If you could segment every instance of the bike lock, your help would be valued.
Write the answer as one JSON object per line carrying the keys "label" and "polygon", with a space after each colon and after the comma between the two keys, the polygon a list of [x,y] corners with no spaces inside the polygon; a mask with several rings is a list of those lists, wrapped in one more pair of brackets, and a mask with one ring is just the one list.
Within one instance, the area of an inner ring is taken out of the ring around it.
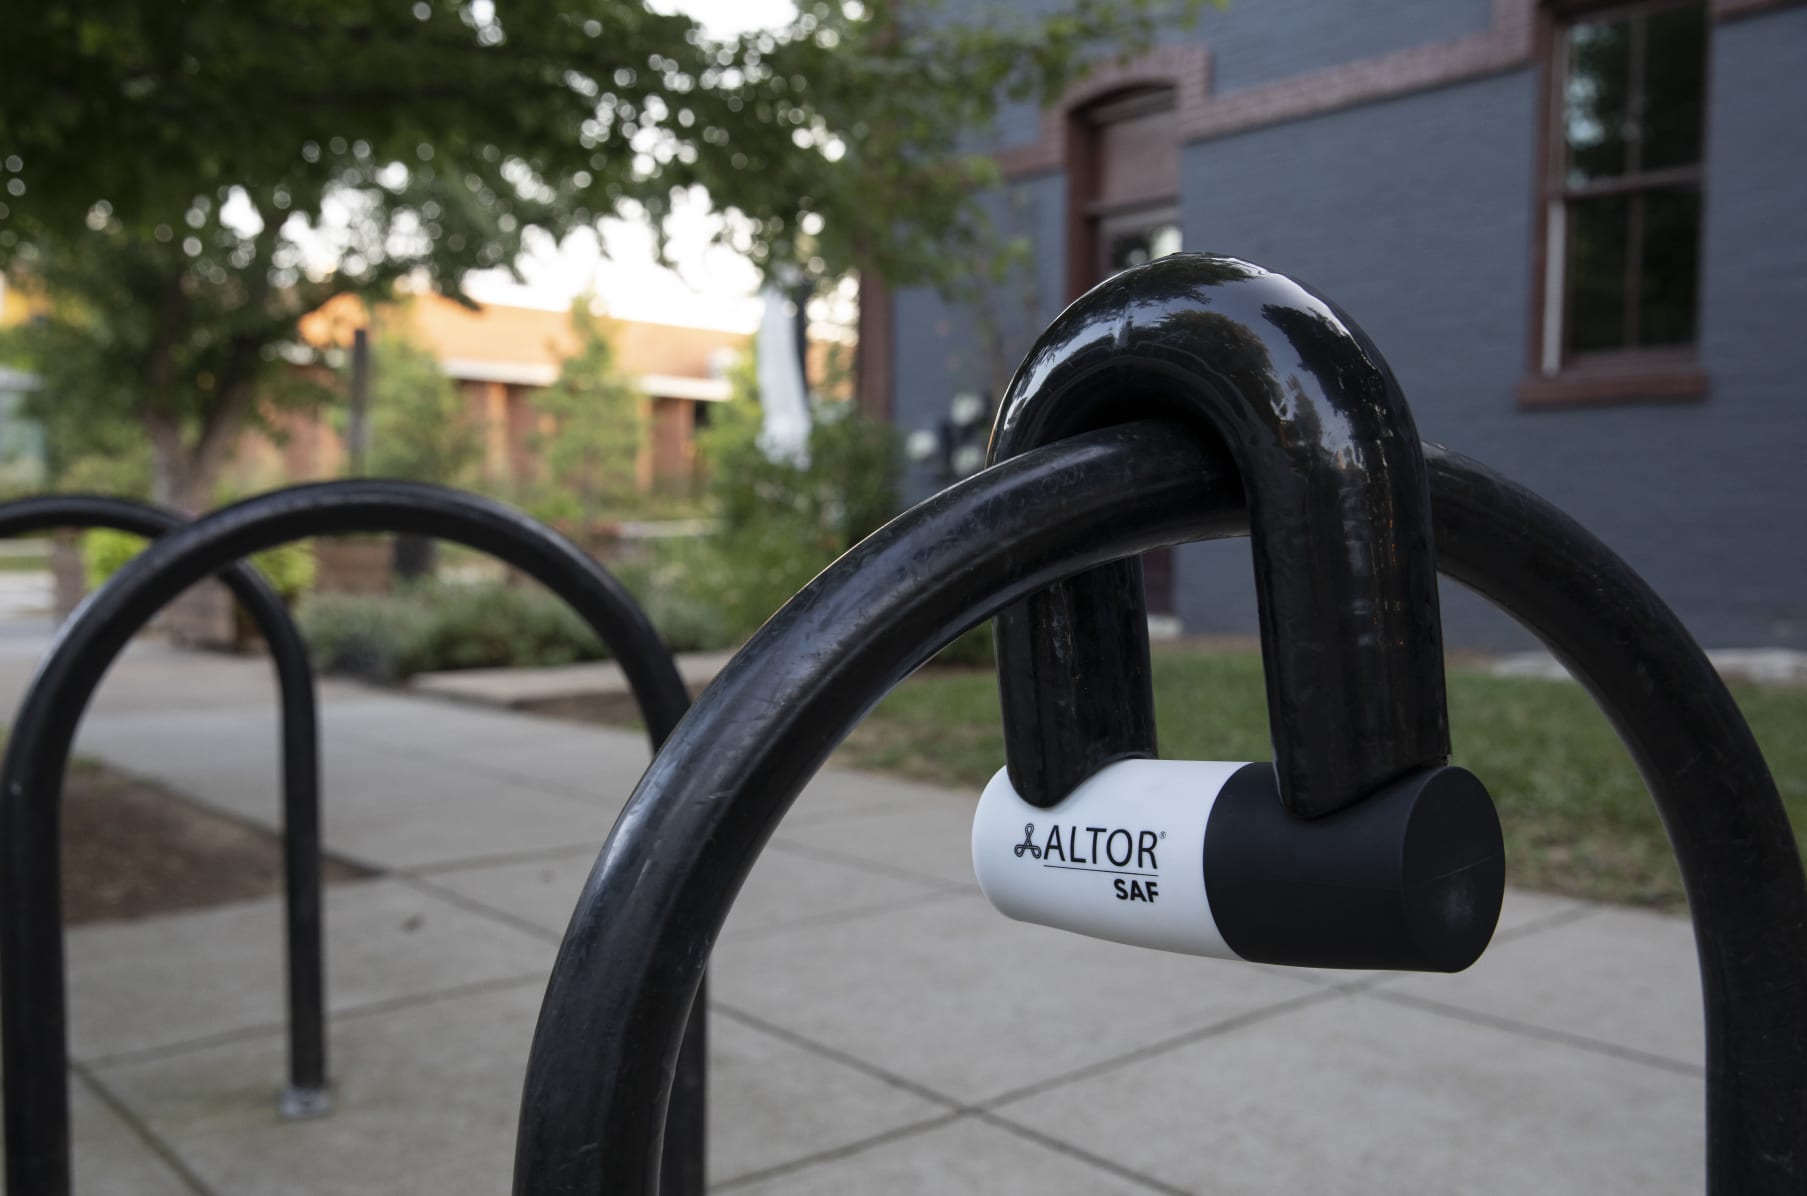
{"label": "bike lock", "polygon": [[1274,765],[1157,761],[1146,604],[1138,561],[1117,561],[1065,580],[998,614],[995,624],[1007,767],[982,798],[972,837],[975,871],[988,897],[1011,917],[1169,950],[1305,966],[1451,971],[1469,966],[1489,942],[1504,894],[1503,840],[1490,797],[1473,775],[1447,766],[1449,742],[1427,474],[1418,435],[1399,386],[1376,348],[1345,314],[1298,282],[1233,258],[1179,253],[1118,274],[1075,301],[1032,347],[1000,405],[989,453],[992,463],[1082,431],[1153,416],[1226,449],[1242,481],[1251,528]]}

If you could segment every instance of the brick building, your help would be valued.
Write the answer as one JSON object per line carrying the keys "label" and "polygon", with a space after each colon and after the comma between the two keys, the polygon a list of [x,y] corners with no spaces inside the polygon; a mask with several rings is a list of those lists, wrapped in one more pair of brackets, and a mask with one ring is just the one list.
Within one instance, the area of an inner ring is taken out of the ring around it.
{"label": "brick building", "polygon": [[[1640,569],[1708,646],[1807,644],[1807,335],[1807,157],[1800,152],[1807,93],[1807,6],[1782,0],[1658,0],[1617,4],[1570,0],[1236,0],[1137,60],[1102,71],[1047,110],[1009,108],[990,143],[1006,183],[985,199],[1004,226],[1033,241],[1032,272],[976,309],[955,310],[931,290],[864,288],[860,397],[906,431],[934,427],[961,390],[997,397],[1032,336],[1071,299],[1108,273],[1178,248],[1230,253],[1311,282],[1356,318],[1389,358],[1424,434],[1497,467],[1562,505]],[[1151,607],[1170,610],[1189,632],[1252,632],[1256,619],[1246,544],[1188,545],[1150,568]],[[1467,594],[1445,587],[1445,617],[1452,643],[1516,646],[1526,638]]]}
{"label": "brick building", "polygon": [[[408,340],[429,351],[465,397],[484,434],[483,481],[502,486],[533,480],[535,465],[533,445],[542,418],[533,407],[533,394],[556,380],[563,360],[577,347],[568,312],[485,303],[474,310],[434,294],[422,294],[397,306],[387,318],[398,322]],[[634,380],[643,397],[648,432],[636,469],[641,490],[685,491],[696,481],[695,433],[708,422],[710,407],[732,397],[726,372],[751,346],[749,333],[611,319],[607,326],[617,366]],[[233,469],[241,475],[275,474],[293,480],[339,475],[345,451],[328,412],[285,420],[281,445],[260,437],[247,437]],[[303,335],[316,344],[349,344],[351,331],[367,319],[356,300],[337,300],[303,323]]]}

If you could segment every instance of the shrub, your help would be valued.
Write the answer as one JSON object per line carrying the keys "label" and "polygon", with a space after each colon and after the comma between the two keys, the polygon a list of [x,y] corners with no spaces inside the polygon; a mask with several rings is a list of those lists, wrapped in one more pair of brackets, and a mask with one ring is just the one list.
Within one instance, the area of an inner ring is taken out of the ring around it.
{"label": "shrub", "polygon": [[898,453],[890,425],[864,417],[844,403],[817,403],[809,443],[810,465],[806,470],[768,460],[756,443],[762,414],[754,403],[739,401],[725,405],[701,441],[709,476],[709,495],[719,527],[707,543],[708,559],[697,562],[687,578],[692,594],[715,605],[730,636],[744,638],[832,561],[891,517],[898,503]]}
{"label": "shrub", "polygon": [[[251,563],[285,601],[292,603],[313,587],[317,570],[311,544],[301,541],[281,545],[252,556]],[[141,537],[110,529],[93,529],[84,534],[82,548],[85,580],[89,589],[98,589],[142,550],[147,542]]]}
{"label": "shrub", "polygon": [[475,585],[427,585],[409,588],[398,600],[420,603],[426,615],[412,671],[491,667],[526,667],[564,664],[604,658],[606,649],[585,622],[561,600],[540,588],[488,583]]}
{"label": "shrub", "polygon": [[299,624],[322,671],[348,673],[384,682],[399,681],[420,672],[465,668],[547,666],[604,658],[606,648],[577,614],[544,589],[492,582],[464,585],[427,582],[390,595],[313,595],[299,609]]}
{"label": "shrub", "polygon": [[319,671],[348,674],[383,682],[399,681],[415,672],[428,615],[422,608],[386,595],[318,594],[309,596],[298,608],[298,623]]}
{"label": "shrub", "polygon": [[709,545],[688,539],[678,539],[647,546],[642,557],[613,564],[609,568],[640,604],[672,652],[705,651],[736,647],[741,637],[733,634],[710,581],[716,563]]}

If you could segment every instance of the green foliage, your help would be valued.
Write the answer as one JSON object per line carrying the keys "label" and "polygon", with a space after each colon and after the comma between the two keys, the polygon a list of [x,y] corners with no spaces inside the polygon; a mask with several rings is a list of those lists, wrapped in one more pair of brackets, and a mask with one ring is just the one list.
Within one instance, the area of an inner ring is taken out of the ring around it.
{"label": "green foliage", "polygon": [[617,367],[606,324],[590,314],[581,300],[571,310],[571,325],[578,338],[578,350],[563,362],[558,380],[533,397],[534,410],[554,423],[550,431],[535,436],[534,443],[543,477],[530,504],[536,517],[552,522],[589,529],[604,512],[632,502],[637,495],[636,463],[645,437],[642,399],[632,379]]}
{"label": "green foliage", "polygon": [[[53,457],[49,488],[68,493],[95,493],[143,499],[150,496],[152,468],[151,456],[142,436],[124,436],[117,452],[92,451],[59,461]],[[53,431],[46,436],[52,445],[57,443],[58,437]]]}
{"label": "green foliage", "polygon": [[674,652],[709,651],[735,648],[744,636],[735,634],[718,602],[712,582],[714,562],[705,545],[681,538],[647,550],[640,559],[613,563],[608,567],[647,613],[667,647]]}
{"label": "green foliage", "polygon": [[427,582],[390,595],[315,594],[301,605],[297,620],[320,668],[385,681],[401,680],[420,672],[463,668],[552,666],[605,657],[605,647],[584,622],[561,601],[543,589],[492,582],[462,585]]}
{"label": "green foliage", "polygon": [[[1099,60],[1147,47],[1159,29],[1195,19],[1204,0],[1072,0],[1049,13],[1021,14],[1012,5],[805,1],[785,27],[723,38],[636,0],[573,0],[554,9],[497,5],[492,13],[461,0],[203,0],[147,7],[132,0],[95,0],[77,7],[48,4],[9,28],[0,50],[0,174],[11,189],[0,225],[0,256],[40,237],[79,237],[98,202],[133,235],[180,223],[198,196],[219,204],[237,187],[272,215],[297,211],[320,223],[319,195],[336,187],[368,209],[352,217],[394,237],[357,236],[345,263],[355,275],[385,262],[415,259],[455,286],[458,268],[508,263],[520,228],[536,224],[557,233],[633,202],[661,218],[676,191],[695,186],[748,218],[739,235],[759,262],[788,257],[833,274],[864,260],[897,282],[945,259],[944,235],[970,215],[971,187],[997,175],[970,135],[991,124],[1002,100],[1049,101]],[[418,215],[423,236],[407,237],[413,222],[388,219],[397,210]]]}
{"label": "green foliage", "polygon": [[109,529],[96,529],[85,532],[82,539],[82,556],[85,581],[89,590],[97,589],[128,563],[148,543],[141,537]]}
{"label": "green foliage", "polygon": [[309,542],[297,541],[280,545],[255,554],[250,558],[252,565],[284,600],[292,604],[313,588],[317,575],[317,562]]}
{"label": "green foliage", "polygon": [[0,265],[56,299],[51,315],[31,333],[28,361],[49,383],[41,398],[65,413],[63,459],[95,451],[79,434],[97,421],[139,425],[154,451],[153,496],[192,509],[201,505],[240,431],[278,404],[322,401],[327,392],[286,366],[309,357],[296,334],[299,319],[341,293],[381,298],[408,275],[455,294],[468,270],[512,266],[530,228],[558,237],[606,215],[647,216],[663,230],[677,196],[702,193],[728,217],[721,235],[763,267],[789,262],[818,282],[867,268],[895,283],[962,280],[993,245],[974,196],[999,176],[979,137],[1005,100],[1048,100],[1101,60],[1148,46],[1157,30],[1195,17],[1204,0],[1077,0],[1049,15],[1020,16],[1008,4],[959,6],[805,0],[785,27],[724,38],[637,0],[572,0],[555,10],[441,0],[194,0],[179,5],[97,0],[39,7],[0,39]]}
{"label": "green foliage", "polygon": [[[284,600],[292,603],[313,587],[316,575],[316,562],[310,545],[304,541],[280,545],[252,556],[251,564]],[[142,550],[147,542],[141,537],[109,529],[92,529],[83,534],[82,553],[85,581],[90,590],[97,589],[113,576]]]}
{"label": "green foliage", "polygon": [[371,346],[371,377],[369,401],[369,446],[366,465],[370,475],[458,486],[465,483],[483,452],[482,429],[472,417],[467,402],[454,383],[440,369],[434,355],[398,334],[379,335]]}
{"label": "green foliage", "polygon": [[723,405],[699,444],[709,475],[709,496],[718,526],[695,570],[696,584],[708,590],[733,636],[744,637],[832,561],[892,517],[898,504],[898,449],[892,428],[837,402],[816,405],[809,443],[810,467],[806,470],[768,460],[756,443],[762,415],[756,405],[743,399]]}
{"label": "green foliage", "polygon": [[991,621],[987,620],[962,635],[935,656],[932,663],[941,667],[992,670],[996,664],[995,647]]}
{"label": "green foliage", "polygon": [[298,623],[317,668],[324,673],[346,674],[384,682],[402,680],[417,670],[418,644],[431,617],[423,606],[386,595],[313,594],[298,607]]}

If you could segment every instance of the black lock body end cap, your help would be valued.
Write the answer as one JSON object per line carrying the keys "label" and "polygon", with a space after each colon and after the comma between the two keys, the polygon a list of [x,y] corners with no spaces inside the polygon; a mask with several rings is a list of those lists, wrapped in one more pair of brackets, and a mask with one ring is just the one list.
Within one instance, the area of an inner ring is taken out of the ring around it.
{"label": "black lock body end cap", "polygon": [[1504,846],[1497,813],[1482,783],[1464,768],[1445,766],[1416,771],[1349,807],[1317,819],[1302,819],[1284,810],[1271,764],[1250,764],[1232,777],[1214,803],[1204,842],[1204,879],[1213,917],[1228,946],[1246,960],[1295,966],[1449,972],[1462,971],[1481,956],[1497,924],[1504,891]]}

